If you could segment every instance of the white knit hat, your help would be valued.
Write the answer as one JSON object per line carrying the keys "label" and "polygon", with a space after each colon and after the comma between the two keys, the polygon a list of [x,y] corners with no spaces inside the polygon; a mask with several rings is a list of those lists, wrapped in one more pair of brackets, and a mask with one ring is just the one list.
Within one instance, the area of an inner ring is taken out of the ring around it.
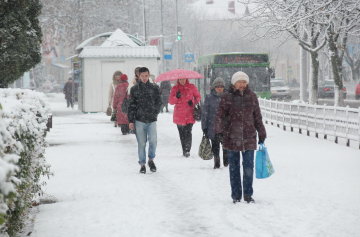
{"label": "white knit hat", "polygon": [[239,72],[234,73],[231,80],[232,85],[235,85],[236,82],[240,80],[243,80],[247,82],[248,84],[249,82],[249,76],[245,73],[241,71],[237,71]]}

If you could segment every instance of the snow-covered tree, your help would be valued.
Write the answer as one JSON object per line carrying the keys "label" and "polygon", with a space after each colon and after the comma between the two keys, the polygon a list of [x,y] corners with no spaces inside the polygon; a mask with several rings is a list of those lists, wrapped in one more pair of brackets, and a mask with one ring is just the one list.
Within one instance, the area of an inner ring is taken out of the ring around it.
{"label": "snow-covered tree", "polygon": [[12,0],[10,1],[0,1],[0,13],[1,17],[0,26],[0,76],[0,87],[7,87],[7,85],[18,79],[22,74],[30,69],[41,60],[40,54],[41,30],[39,26],[38,17],[40,13],[41,7],[39,0],[30,0],[26,1],[18,0]]}
{"label": "snow-covered tree", "polygon": [[327,27],[326,34],[327,39],[328,43],[329,55],[332,68],[333,76],[337,89],[335,92],[335,105],[340,105],[344,104],[343,99],[344,99],[343,92],[343,61],[349,37],[351,34],[357,35],[359,29],[360,19],[360,1],[356,0],[341,0],[339,1],[330,1],[323,10],[322,16]]}
{"label": "snow-covered tree", "polygon": [[311,55],[312,72],[309,90],[309,102],[313,104],[317,102],[318,77],[319,71],[319,61],[318,56],[319,50],[325,46],[326,42],[325,31],[326,33],[326,27],[318,16],[319,11],[326,6],[326,2],[319,0],[252,0],[251,3],[256,5],[256,9],[249,18],[251,22],[256,22],[251,25],[254,33],[260,37],[287,37],[288,34],[298,41],[299,45]]}

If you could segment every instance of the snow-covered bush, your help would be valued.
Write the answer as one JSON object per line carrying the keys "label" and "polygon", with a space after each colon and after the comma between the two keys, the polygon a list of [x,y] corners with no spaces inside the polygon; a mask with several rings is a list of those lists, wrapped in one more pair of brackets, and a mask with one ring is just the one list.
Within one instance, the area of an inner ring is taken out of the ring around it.
{"label": "snow-covered bush", "polygon": [[12,236],[21,229],[24,220],[27,212],[36,194],[41,193],[41,185],[40,180],[41,176],[50,174],[49,165],[46,164],[44,155],[47,144],[45,140],[47,119],[48,119],[49,110],[42,98],[43,94],[28,90],[10,89],[0,89],[0,100],[2,104],[2,109],[0,127],[1,138],[0,143],[0,226],[0,232],[7,233]]}
{"label": "snow-covered bush", "polygon": [[[5,232],[6,213],[8,209],[8,205],[6,204],[13,202],[16,192],[16,186],[15,186],[18,182],[18,180],[15,176],[17,170],[18,172],[18,166],[16,166],[19,157],[13,154],[9,154],[8,147],[16,145],[16,141],[12,137],[6,129],[4,121],[1,119],[0,120],[0,235]],[[0,103],[0,118],[2,117],[2,109]]]}

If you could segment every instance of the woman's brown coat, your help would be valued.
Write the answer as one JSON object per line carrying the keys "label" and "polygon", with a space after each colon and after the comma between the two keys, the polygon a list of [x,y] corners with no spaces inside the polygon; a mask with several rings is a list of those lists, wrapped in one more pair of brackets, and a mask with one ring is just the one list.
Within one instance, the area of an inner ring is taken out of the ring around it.
{"label": "woman's brown coat", "polygon": [[228,150],[238,151],[255,150],[257,149],[257,133],[260,140],[264,140],[266,137],[266,131],[263,123],[257,95],[247,87],[243,92],[236,90],[231,90],[222,97],[217,113],[215,125],[215,132],[223,134],[223,147]]}

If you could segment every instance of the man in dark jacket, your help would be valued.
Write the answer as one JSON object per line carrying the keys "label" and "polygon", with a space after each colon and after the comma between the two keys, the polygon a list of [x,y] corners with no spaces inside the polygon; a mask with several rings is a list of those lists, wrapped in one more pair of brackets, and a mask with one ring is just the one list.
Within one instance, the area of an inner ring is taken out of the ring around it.
{"label": "man in dark jacket", "polygon": [[154,161],[157,143],[157,136],[156,125],[157,117],[160,111],[161,101],[159,87],[155,84],[150,82],[149,79],[150,74],[149,69],[145,67],[141,67],[139,70],[139,82],[130,89],[130,98],[128,112],[129,128],[136,131],[136,136],[138,144],[138,149],[139,163],[141,167],[140,172],[142,173],[146,173],[146,153],[145,149],[147,140],[149,141],[148,162],[149,167],[152,172],[156,172],[156,167]]}
{"label": "man in dark jacket", "polygon": [[[255,201],[252,197],[253,193],[253,187],[254,151],[257,147],[257,142],[256,137],[259,136],[259,144],[264,142],[266,135],[266,131],[263,123],[257,95],[248,88],[249,79],[248,75],[240,71],[233,74],[231,81],[232,87],[230,91],[222,97],[216,118],[215,131],[218,138],[223,141],[223,146],[227,151],[227,156],[229,161],[230,179],[233,203],[240,202],[242,195],[242,188],[244,193],[244,200],[249,203]],[[243,184],[241,184],[240,167],[240,152],[242,153],[243,165]]]}
{"label": "man in dark jacket", "polygon": [[71,77],[70,77],[66,83],[63,89],[63,93],[65,94],[65,98],[67,102],[67,107],[71,106],[72,109],[74,106],[74,101],[75,89],[75,85]]}

